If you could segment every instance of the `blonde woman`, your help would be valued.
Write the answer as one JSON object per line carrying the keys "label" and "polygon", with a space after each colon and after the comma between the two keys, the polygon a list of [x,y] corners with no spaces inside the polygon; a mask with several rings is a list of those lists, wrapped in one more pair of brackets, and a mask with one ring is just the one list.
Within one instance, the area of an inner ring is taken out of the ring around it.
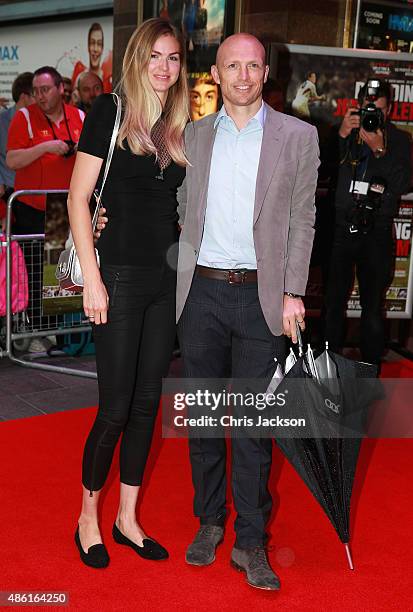
{"label": "blonde woman", "polygon": [[109,471],[115,447],[121,434],[120,459],[120,503],[112,534],[116,542],[129,546],[143,558],[157,560],[168,558],[166,549],[146,535],[136,518],[136,505],[151,441],[161,388],[161,380],[167,373],[175,336],[175,307],[176,267],[171,259],[171,247],[178,239],[178,223],[176,191],[184,180],[186,160],[182,135],[189,115],[187,81],[184,54],[185,47],[179,32],[165,20],[155,18],[144,22],[132,35],[125,54],[119,92],[122,105],[122,118],[116,146],[102,198],[110,220],[97,245],[101,261],[100,270],[96,262],[88,203],[95,188],[101,181],[116,114],[116,102],[110,93],[97,98],[86,120],[79,144],[77,158],[72,178],[68,203],[71,226],[84,278],[83,308],[94,326],[99,394],[98,414],[85,444],[82,469],[83,503],[75,539],[82,561],[91,567],[107,567],[109,558],[99,530],[97,509],[99,496]]}

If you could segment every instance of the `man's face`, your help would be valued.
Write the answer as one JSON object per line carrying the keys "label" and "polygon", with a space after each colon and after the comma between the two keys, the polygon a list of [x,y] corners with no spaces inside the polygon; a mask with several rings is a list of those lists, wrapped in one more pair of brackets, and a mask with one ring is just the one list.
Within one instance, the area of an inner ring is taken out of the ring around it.
{"label": "man's face", "polygon": [[196,82],[194,86],[190,91],[190,99],[191,117],[193,121],[196,121],[217,111],[218,95],[218,86],[215,84],[208,84],[200,82]]}
{"label": "man's face", "polygon": [[48,73],[37,76],[35,76],[33,80],[33,94],[37,104],[46,115],[52,114],[59,111],[62,106],[63,84],[56,86],[52,76]]}
{"label": "man's face", "polygon": [[90,62],[90,67],[95,70],[99,69],[101,57],[103,52],[103,34],[101,30],[96,30],[91,32],[88,43],[88,47]]}
{"label": "man's face", "polygon": [[33,95],[32,94],[24,93],[21,96],[19,101],[23,104],[24,107],[27,107],[32,104],[35,103],[35,99]]}
{"label": "man's face", "polygon": [[63,84],[64,93],[63,96],[64,102],[68,105],[71,101],[72,88],[71,83],[64,81]]}
{"label": "man's face", "polygon": [[[374,102],[375,106],[381,110],[383,114],[385,119],[387,119],[391,109],[391,105],[388,102],[387,98],[385,97],[379,97]],[[363,104],[363,107],[367,106],[367,104],[372,103],[367,100],[365,100]]]}
{"label": "man's face", "polygon": [[317,78],[316,73],[311,73],[308,78],[308,80],[309,80],[314,84],[316,84]]}
{"label": "man's face", "polygon": [[97,96],[103,93],[102,84],[100,80],[94,73],[89,73],[80,78],[78,89],[81,101],[88,110],[92,105]]}
{"label": "man's face", "polygon": [[269,67],[265,65],[265,59],[262,47],[258,41],[251,37],[244,37],[240,36],[224,41],[217,57],[217,65],[211,67],[211,72],[215,81],[220,84],[223,101],[236,106],[249,106],[259,99],[262,93],[263,84],[267,80]]}

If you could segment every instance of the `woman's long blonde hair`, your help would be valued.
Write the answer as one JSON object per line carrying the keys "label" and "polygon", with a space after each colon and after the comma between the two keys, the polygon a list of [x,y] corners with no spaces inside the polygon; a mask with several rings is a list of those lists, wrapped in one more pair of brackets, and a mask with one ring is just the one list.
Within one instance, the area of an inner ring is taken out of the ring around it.
{"label": "woman's long blonde hair", "polygon": [[[126,139],[132,152],[136,154],[158,154],[151,138],[151,130],[163,111],[165,124],[165,142],[172,159],[181,166],[188,164],[184,149],[183,133],[189,117],[189,101],[185,55],[185,46],[181,33],[166,20],[159,18],[152,18],[142,23],[134,32],[128,43],[123,62],[122,76],[117,90],[121,97],[124,110],[124,115],[117,140],[119,146],[123,147],[122,142]],[[148,75],[148,67],[151,57],[152,50],[157,39],[164,34],[173,36],[180,43],[180,73],[177,81],[169,90],[164,109],[156,93],[151,86]]]}

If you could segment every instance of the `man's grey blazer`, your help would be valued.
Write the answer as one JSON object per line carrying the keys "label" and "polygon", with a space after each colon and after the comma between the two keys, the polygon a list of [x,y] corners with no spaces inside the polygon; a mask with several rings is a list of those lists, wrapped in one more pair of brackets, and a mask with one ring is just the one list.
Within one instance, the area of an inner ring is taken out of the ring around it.
{"label": "man's grey blazer", "polygon": [[[269,328],[274,335],[282,335],[283,296],[285,291],[301,295],[305,294],[314,233],[315,209],[314,203],[319,161],[318,133],[314,127],[293,117],[277,112],[266,104],[266,116],[256,184],[253,226],[254,243],[257,261],[258,287],[259,299],[264,316]],[[186,152],[191,165],[187,167],[185,180],[178,192],[179,209],[183,225],[179,245],[177,292],[177,321],[181,315],[190,290],[203,233],[212,152],[215,136],[214,124],[217,114],[212,114],[199,121],[188,124],[185,133]]]}

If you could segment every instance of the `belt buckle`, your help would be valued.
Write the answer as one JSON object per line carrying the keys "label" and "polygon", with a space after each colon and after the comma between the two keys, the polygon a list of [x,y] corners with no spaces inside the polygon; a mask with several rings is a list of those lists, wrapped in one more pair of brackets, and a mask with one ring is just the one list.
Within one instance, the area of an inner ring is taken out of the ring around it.
{"label": "belt buckle", "polygon": [[241,269],[237,270],[229,270],[228,273],[228,282],[230,285],[237,284],[242,284],[245,282],[247,270],[245,269]]}

